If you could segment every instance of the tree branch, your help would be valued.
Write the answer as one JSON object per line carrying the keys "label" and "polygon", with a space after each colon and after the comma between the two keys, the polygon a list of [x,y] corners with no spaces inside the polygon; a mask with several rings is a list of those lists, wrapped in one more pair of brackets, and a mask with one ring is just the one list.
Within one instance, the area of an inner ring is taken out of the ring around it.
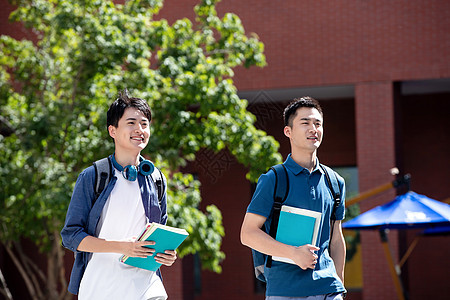
{"label": "tree branch", "polygon": [[7,286],[7,284],[2,272],[0,268],[0,279],[2,286],[2,288],[0,288],[0,293],[4,295],[5,296],[7,300],[13,300],[12,295]]}
{"label": "tree branch", "polygon": [[4,117],[0,115],[0,135],[2,135],[5,137],[7,137],[11,135],[16,131],[8,120]]}
{"label": "tree branch", "polygon": [[65,252],[64,249],[60,243],[60,237],[59,233],[60,232],[54,231],[54,235],[55,237],[54,241],[53,246],[56,250],[57,264],[57,272],[59,269],[59,280],[61,287],[61,291],[58,299],[61,300],[68,298],[67,283],[66,276],[65,278],[64,257]]}
{"label": "tree branch", "polygon": [[[33,284],[35,289],[35,293],[37,294],[38,299],[44,299],[42,290],[37,275],[42,281],[43,279],[45,283],[45,275],[31,259],[26,255],[25,254],[20,243],[18,242],[14,242],[16,250],[17,250],[21,259],[26,272]],[[34,274],[33,272],[34,269]]]}
{"label": "tree branch", "polygon": [[39,300],[37,296],[36,295],[36,291],[35,289],[32,281],[25,270],[23,266],[12,250],[10,244],[5,244],[5,248],[9,255],[11,259],[17,268],[18,270],[25,282],[25,284],[30,295],[33,300]]}

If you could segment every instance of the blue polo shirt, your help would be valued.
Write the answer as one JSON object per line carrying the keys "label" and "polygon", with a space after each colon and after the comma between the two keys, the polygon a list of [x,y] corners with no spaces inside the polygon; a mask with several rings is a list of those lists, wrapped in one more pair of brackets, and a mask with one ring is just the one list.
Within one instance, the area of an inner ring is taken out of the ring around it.
{"label": "blue polo shirt", "polygon": [[[265,268],[265,274],[267,283],[266,290],[266,296],[303,297],[333,293],[346,291],[336,272],[334,263],[329,254],[330,221],[334,200],[322,169],[318,167],[320,163],[317,159],[316,168],[311,172],[297,164],[289,155],[284,164],[287,170],[289,181],[289,194],[284,204],[300,208],[321,212],[322,216],[318,239],[318,260],[315,269],[302,270],[299,266],[281,262],[273,261],[271,268]],[[267,233],[269,232],[273,202],[275,175],[272,170],[260,176],[254,195],[248,207],[247,212],[257,214],[267,218],[264,225]],[[339,185],[342,192],[342,201],[336,212],[337,221],[344,219],[345,211],[344,199],[345,195],[345,184],[343,178],[338,176]]]}

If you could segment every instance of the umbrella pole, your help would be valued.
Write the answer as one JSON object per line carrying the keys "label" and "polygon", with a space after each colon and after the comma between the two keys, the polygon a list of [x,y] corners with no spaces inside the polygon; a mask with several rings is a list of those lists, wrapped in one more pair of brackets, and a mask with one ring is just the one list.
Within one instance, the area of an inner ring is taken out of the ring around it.
{"label": "umbrella pole", "polygon": [[397,294],[399,300],[405,300],[404,293],[399,277],[396,271],[392,256],[389,248],[387,235],[385,230],[384,229],[380,229],[379,231],[381,240],[385,255],[387,260],[391,275],[392,279],[393,279]]}
{"label": "umbrella pole", "polygon": [[420,236],[416,236],[415,238],[400,261],[398,265],[400,266],[398,267],[402,267],[406,261],[409,257],[413,250],[417,244],[419,240]]}
{"label": "umbrella pole", "polygon": [[393,187],[393,185],[391,181],[380,186],[367,191],[356,196],[350,199],[346,200],[345,206],[347,207],[357,203],[365,199],[380,193],[384,191],[388,190]]}

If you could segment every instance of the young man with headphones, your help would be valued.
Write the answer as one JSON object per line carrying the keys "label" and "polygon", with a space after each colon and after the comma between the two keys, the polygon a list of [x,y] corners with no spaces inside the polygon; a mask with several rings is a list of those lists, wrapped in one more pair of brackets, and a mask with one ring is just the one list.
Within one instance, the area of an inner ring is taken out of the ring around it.
{"label": "young man with headphones", "polygon": [[[155,243],[150,241],[139,242],[135,240],[147,223],[154,222],[165,224],[167,220],[166,203],[166,192],[159,200],[157,187],[148,175],[155,169],[151,162],[142,158],[139,153],[149,144],[151,112],[147,103],[142,99],[128,96],[126,89],[111,105],[107,113],[107,124],[109,135],[114,139],[115,151],[109,158],[113,175],[97,199],[95,191],[96,173],[94,166],[89,167],[79,174],[67,213],[65,225],[61,232],[62,240],[65,247],[75,252],[75,259],[68,290],[74,294],[78,294],[78,299],[168,299],[158,271],[154,272],[129,266],[118,261],[122,255],[134,257],[147,257],[155,252],[151,247]],[[155,261],[170,267],[176,260],[176,251],[168,251],[156,254]],[[163,185],[167,184],[163,175]]]}

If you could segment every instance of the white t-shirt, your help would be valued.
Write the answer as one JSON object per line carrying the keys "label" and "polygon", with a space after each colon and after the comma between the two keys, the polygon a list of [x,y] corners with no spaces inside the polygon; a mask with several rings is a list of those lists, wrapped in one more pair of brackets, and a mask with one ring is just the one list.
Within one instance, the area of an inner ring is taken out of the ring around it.
{"label": "white t-shirt", "polygon": [[[130,266],[119,261],[121,254],[113,253],[93,253],[81,281],[78,299],[83,300],[99,299],[118,300],[128,299],[133,300],[164,300],[168,298],[159,276],[154,272]],[[147,223],[138,182],[126,180],[119,171],[115,169],[117,181],[104,206],[97,228],[97,236],[105,240],[126,241],[138,236]]]}

